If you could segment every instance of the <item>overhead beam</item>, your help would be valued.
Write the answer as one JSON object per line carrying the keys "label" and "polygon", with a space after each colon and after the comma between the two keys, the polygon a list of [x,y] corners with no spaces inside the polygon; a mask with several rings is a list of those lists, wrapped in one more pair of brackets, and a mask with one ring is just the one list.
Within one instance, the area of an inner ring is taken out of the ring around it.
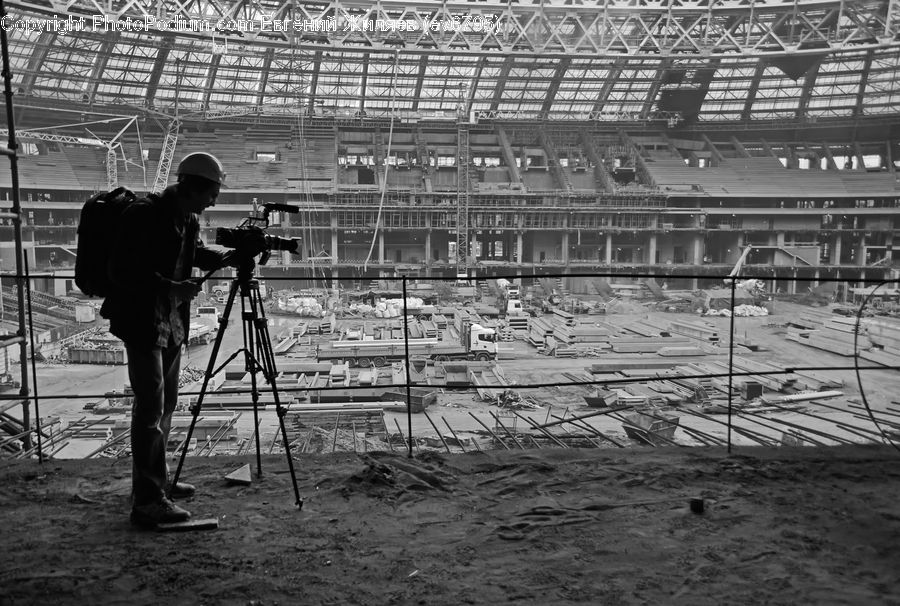
{"label": "overhead beam", "polygon": [[592,112],[597,113],[602,112],[613,87],[620,77],[627,60],[621,57],[616,59],[610,70],[594,104]]}
{"label": "overhead beam", "polygon": [[558,63],[552,80],[548,88],[546,96],[542,105],[541,112],[545,114],[552,109],[559,87],[565,76],[571,63],[571,58],[564,56]]}
{"label": "overhead beam", "polygon": [[50,49],[53,45],[57,36],[56,32],[45,30],[40,35],[30,55],[22,82],[21,87],[23,90],[23,94],[27,96],[32,94],[37,77]]}
{"label": "overhead beam", "polygon": [[864,155],[862,151],[861,147],[858,141],[853,141],[853,147],[854,153],[857,159],[858,167],[857,165],[857,170],[865,171],[866,169],[864,159]]}
{"label": "overhead beam", "polygon": [[[556,57],[613,56],[625,50],[632,57],[678,56],[694,59],[719,54],[758,56],[803,51],[803,44],[815,44],[832,52],[875,47],[897,38],[896,0],[870,1],[848,0],[806,0],[767,2],[713,2],[709,0],[650,0],[569,2],[562,0],[525,2],[454,0],[435,2],[396,0],[379,0],[367,15],[371,22],[392,14],[416,24],[472,13],[473,6],[493,26],[454,32],[413,31],[403,37],[406,51],[444,54],[449,56],[492,56],[502,47],[504,53],[530,57]],[[10,4],[27,9],[25,17],[56,12],[90,19],[100,10],[113,10],[118,19],[158,18],[161,5],[169,18],[180,20],[234,18],[255,22],[290,15],[293,19],[320,23],[327,15],[338,27],[296,36],[275,28],[252,32],[254,40],[269,45],[328,51],[343,49],[370,52],[394,52],[399,38],[396,29],[372,30],[344,26],[359,22],[359,8],[372,4],[341,0],[273,0],[269,3],[246,0],[216,0],[212,2],[144,0],[125,0],[117,3],[82,0],[27,2],[19,0]],[[246,43],[247,33],[236,29],[216,33],[234,44]],[[196,39],[208,38],[208,32],[185,32]]]}
{"label": "overhead beam", "polygon": [[270,48],[266,50],[261,68],[262,72],[259,88],[257,95],[256,102],[257,106],[262,106],[264,103],[265,93],[267,89],[271,66],[274,56],[274,49]]}
{"label": "overhead beam", "polygon": [[712,80],[713,80],[721,62],[720,58],[716,57],[710,60],[705,68],[700,68],[701,74],[699,78],[695,79],[697,87],[701,94],[700,96],[701,102],[701,112],[702,110],[702,105],[709,91]]}
{"label": "overhead beam", "polygon": [[721,153],[716,147],[714,143],[710,139],[705,133],[701,136],[707,148],[710,152],[713,159],[715,159],[717,165],[721,164],[725,159]]}
{"label": "overhead beam", "polygon": [[[365,111],[365,107],[367,92],[367,85],[370,54],[366,52],[363,57],[360,88],[359,110],[361,114]],[[391,85],[395,85],[392,78]],[[392,95],[393,91],[389,91],[389,95]]]}
{"label": "overhead beam", "polygon": [[735,136],[731,136],[730,141],[735,149],[741,157],[746,158],[750,158],[751,156],[744,146]]}
{"label": "overhead beam", "polygon": [[503,94],[505,87],[513,61],[513,56],[507,55],[504,59],[495,87],[490,107],[490,111],[497,111],[500,103],[503,99]]}
{"label": "overhead beam", "polygon": [[772,157],[778,159],[778,157],[770,145],[766,140],[761,138],[760,141],[763,148],[766,153],[767,154]]}
{"label": "overhead beam", "polygon": [[307,112],[308,115],[314,115],[315,111],[315,105],[317,94],[318,81],[321,68],[321,64],[323,55],[323,51],[315,51],[312,66],[312,72],[310,77],[309,96]]}
{"label": "overhead beam", "polygon": [[145,105],[150,108],[154,108],[156,94],[163,71],[168,62],[169,56],[175,41],[171,38],[165,38],[165,41],[159,49],[148,79],[145,97]]}
{"label": "overhead beam", "polygon": [[798,120],[805,120],[809,101],[815,86],[821,64],[821,62],[817,62],[807,73],[804,78],[804,82],[798,102],[798,106],[794,117]]}
{"label": "overhead beam", "polygon": [[412,110],[417,112],[425,77],[427,71],[428,59],[427,55],[423,55],[419,58],[418,73],[412,105]]}
{"label": "overhead beam", "polygon": [[[210,99],[215,89],[215,85],[217,77],[217,73],[221,60],[221,54],[213,54],[210,59],[210,63],[208,69],[206,81],[204,85],[202,107],[205,109],[209,109]],[[262,104],[260,100],[260,105]]]}
{"label": "overhead beam", "polygon": [[752,115],[752,107],[767,63],[762,59],[758,61],[754,74],[747,92],[745,103],[741,116],[742,120],[746,122],[750,120]]}
{"label": "overhead beam", "polygon": [[657,68],[656,77],[651,83],[644,101],[640,115],[640,119],[647,119],[651,112],[653,104],[656,100],[662,83],[662,76],[672,66],[673,62],[671,58],[665,58]]}
{"label": "overhead beam", "polygon": [[105,39],[100,50],[95,57],[94,64],[87,88],[84,93],[87,97],[87,103],[93,104],[99,86],[102,81],[102,77],[105,71],[109,60],[122,33],[113,31],[106,34]]}
{"label": "overhead beam", "polygon": [[865,92],[874,55],[874,50],[869,50],[866,54],[863,64],[859,88],[857,94],[853,112],[854,117],[859,117],[863,115],[864,107]]}
{"label": "overhead beam", "polygon": [[475,94],[479,87],[481,77],[485,62],[485,57],[479,57],[476,66],[470,89],[467,94],[465,112],[465,116],[470,116],[472,111],[472,106]]}
{"label": "overhead beam", "polygon": [[826,166],[828,170],[839,170],[835,160],[828,143],[824,141],[820,142],[820,147],[826,159]]}

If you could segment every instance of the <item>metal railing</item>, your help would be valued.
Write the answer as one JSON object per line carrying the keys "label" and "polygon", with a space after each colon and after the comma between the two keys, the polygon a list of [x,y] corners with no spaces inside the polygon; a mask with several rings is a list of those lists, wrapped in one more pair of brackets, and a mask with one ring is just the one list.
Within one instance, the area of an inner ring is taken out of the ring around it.
{"label": "metal railing", "polygon": [[[898,373],[900,366],[878,360],[879,350],[864,358],[862,319],[881,290],[896,287],[900,279],[868,281],[873,288],[852,318],[844,321],[852,338],[852,354],[847,364],[810,363],[800,359],[776,369],[761,369],[735,357],[738,340],[733,312],[728,321],[727,363],[723,361],[718,372],[633,373],[628,376],[575,378],[565,381],[530,380],[504,383],[502,391],[547,388],[614,388],[633,383],[660,381],[720,382],[725,393],[725,415],[721,418],[696,407],[677,407],[677,412],[693,422],[678,425],[685,437],[676,439],[662,431],[647,429],[645,434],[654,445],[724,446],[730,453],[734,445],[751,444],[770,448],[786,443],[821,446],[860,442],[897,445],[900,427],[900,410],[893,406],[871,407],[862,372]],[[494,448],[565,447],[574,442],[604,447],[620,447],[626,445],[589,421],[598,416],[629,423],[624,415],[636,409],[617,406],[572,416],[566,411],[560,417],[550,405],[542,422],[523,411],[501,408],[487,411],[490,416],[469,414],[490,437]],[[414,378],[413,366],[422,364],[418,356],[410,354],[410,324],[416,315],[407,307],[408,295],[417,295],[422,289],[413,288],[412,281],[455,282],[457,278],[400,276],[394,278],[403,296],[402,326],[404,353],[397,362],[402,365],[404,380],[391,386],[405,392],[406,416],[405,433],[395,418],[393,422],[409,456],[413,456],[426,438],[450,452],[466,452],[466,447],[482,449],[477,440],[459,439],[460,430],[451,426],[446,417],[435,418],[424,409],[422,413],[433,431],[414,430],[412,392],[433,386]],[[840,371],[855,373],[859,395],[840,403],[812,395],[798,397],[807,403],[808,409],[795,409],[790,398],[768,399],[769,415],[735,403],[736,383],[750,380],[776,383],[796,374],[834,373]],[[549,278],[554,280],[607,278],[641,280],[648,278],[680,279],[711,278],[688,272],[662,275],[643,273],[571,273],[479,276],[468,278],[473,285],[486,279],[498,279],[534,281]],[[283,389],[280,383],[278,389],[289,394],[325,394],[330,391],[365,389],[365,386],[308,385]],[[734,310],[740,281],[770,277],[749,275],[719,276],[730,293],[730,310]],[[49,452],[59,452],[60,440],[73,438],[72,430],[43,435]],[[109,394],[71,394],[42,397],[42,401],[103,398]],[[641,414],[664,425],[668,416],[655,408],[644,408]],[[0,396],[0,414],[9,415],[9,403],[22,400],[22,396]],[[797,283],[842,283],[842,278],[796,278]],[[25,437],[25,433],[40,434],[39,426],[16,436],[6,436],[0,445]],[[340,411],[333,421],[334,441],[337,445]],[[355,282],[383,279],[378,275],[365,278],[346,276]],[[393,451],[395,440],[387,429],[386,444]],[[267,283],[299,279],[265,277]],[[363,429],[362,446],[374,442]],[[23,449],[18,456],[32,456],[34,448]],[[29,408],[38,400],[33,396],[23,405]],[[318,282],[324,278],[302,277],[303,281]],[[229,394],[245,394],[249,391],[238,389]],[[207,445],[203,450],[208,455],[215,449]],[[119,435],[112,439],[119,444],[124,440]],[[441,422],[451,433],[443,434]],[[674,358],[671,367],[682,366]],[[187,391],[181,397],[198,395]],[[327,278],[329,284],[341,277]]]}

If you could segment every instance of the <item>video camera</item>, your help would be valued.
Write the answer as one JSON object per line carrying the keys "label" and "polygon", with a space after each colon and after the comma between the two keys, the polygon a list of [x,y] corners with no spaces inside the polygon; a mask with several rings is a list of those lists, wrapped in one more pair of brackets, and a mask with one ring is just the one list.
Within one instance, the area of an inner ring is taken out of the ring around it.
{"label": "video camera", "polygon": [[289,213],[298,213],[300,208],[289,204],[269,203],[263,203],[261,209],[256,209],[235,228],[216,228],[215,244],[228,248],[235,249],[238,254],[243,255],[250,259],[261,254],[258,264],[263,265],[268,261],[272,250],[287,251],[298,255],[299,239],[274,236],[265,233],[265,229],[269,227],[269,214],[274,211]]}

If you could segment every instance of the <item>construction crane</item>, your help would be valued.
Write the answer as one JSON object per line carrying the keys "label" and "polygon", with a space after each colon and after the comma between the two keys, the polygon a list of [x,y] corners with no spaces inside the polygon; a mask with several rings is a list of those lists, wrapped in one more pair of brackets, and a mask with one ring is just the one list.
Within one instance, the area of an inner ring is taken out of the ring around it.
{"label": "construction crane", "polygon": [[[752,245],[747,245],[741,255],[737,261],[734,267],[727,277],[733,278],[739,275],[742,268],[753,247]],[[730,284],[730,280],[726,279],[725,282]]]}
{"label": "construction crane", "polygon": [[164,190],[168,183],[169,175],[181,125],[180,121],[177,117],[169,123],[158,163],[154,184],[151,191],[158,194]]}
{"label": "construction crane", "polygon": [[178,111],[178,102],[180,90],[180,86],[183,76],[181,67],[182,61],[179,57],[175,59],[177,79],[176,77],[174,115],[167,128],[161,152],[160,158],[157,165],[157,170],[155,180],[151,192],[159,194],[167,187],[172,162],[178,139],[181,123]]}

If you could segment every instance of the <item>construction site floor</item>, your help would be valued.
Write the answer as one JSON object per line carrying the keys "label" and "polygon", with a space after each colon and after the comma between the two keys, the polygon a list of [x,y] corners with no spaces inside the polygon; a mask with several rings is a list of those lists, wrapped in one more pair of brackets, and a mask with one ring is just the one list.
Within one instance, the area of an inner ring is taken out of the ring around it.
{"label": "construction site floor", "polygon": [[550,448],[447,456],[430,453],[411,459],[402,454],[307,456],[297,460],[299,489],[306,502],[297,511],[284,457],[264,457],[263,476],[248,487],[227,486],[223,477],[253,458],[188,458],[183,478],[198,485],[198,495],[182,504],[200,518],[217,518],[219,529],[176,534],[139,530],[129,524],[130,461],[6,461],[0,471],[0,509],[5,527],[0,537],[0,601],[4,604],[541,604],[896,604],[900,589],[899,453],[887,447],[739,449],[730,455],[720,449],[584,450]]}

